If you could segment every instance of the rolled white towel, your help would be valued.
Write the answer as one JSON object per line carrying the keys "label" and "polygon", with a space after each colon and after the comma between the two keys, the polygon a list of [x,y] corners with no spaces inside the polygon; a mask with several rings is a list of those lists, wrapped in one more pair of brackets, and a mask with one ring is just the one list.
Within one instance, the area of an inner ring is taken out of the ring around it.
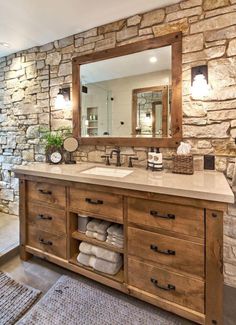
{"label": "rolled white towel", "polygon": [[101,259],[98,258],[92,255],[88,255],[80,252],[77,257],[77,261],[81,264],[87,266],[89,266],[98,271],[101,272],[112,275],[114,275],[119,271],[123,264],[123,261],[121,255],[120,255],[119,259],[115,263]]}
{"label": "rolled white towel", "polygon": [[124,242],[124,238],[119,238],[109,235],[107,236],[107,240],[111,241],[115,241],[120,243]]}
{"label": "rolled white towel", "polygon": [[97,231],[97,233],[102,234],[102,235],[107,234],[107,230],[111,224],[111,222],[106,221],[102,220],[100,224],[96,226],[95,231]]}
{"label": "rolled white towel", "polygon": [[91,255],[85,254],[80,252],[77,257],[77,261],[82,264],[86,266],[89,266],[90,265],[90,261]]}
{"label": "rolled white towel", "polygon": [[114,275],[119,271],[123,264],[122,257],[120,256],[119,260],[115,263],[109,262],[111,261],[106,261],[102,259],[96,258],[94,262],[93,260],[93,268],[96,270],[107,274]]}
{"label": "rolled white towel", "polygon": [[123,248],[124,247],[124,243],[121,243],[113,241],[106,240],[107,243],[111,245],[115,246],[119,248]]}
{"label": "rolled white towel", "polygon": [[120,257],[119,258],[120,254],[119,253],[108,250],[85,242],[81,242],[79,246],[79,248],[80,252],[85,253],[83,254],[93,255],[99,258],[103,259],[107,261],[113,262],[113,263],[118,261]]}
{"label": "rolled white towel", "polygon": [[91,231],[87,230],[85,234],[86,234],[87,237],[94,238],[101,241],[105,241],[107,237],[107,235],[101,234],[97,233],[99,232]]}
{"label": "rolled white towel", "polygon": [[108,234],[111,235],[119,236],[123,236],[123,226],[118,224],[114,224],[110,226],[107,230]]}
{"label": "rolled white towel", "polygon": [[108,228],[111,224],[112,223],[107,221],[96,219],[94,219],[88,223],[87,226],[87,230],[90,231],[95,231],[100,234],[104,235],[107,234],[107,230]]}
{"label": "rolled white towel", "polygon": [[91,231],[95,231],[95,228],[99,225],[100,221],[101,220],[95,219],[93,219],[89,222],[88,222],[87,226],[87,230]]}

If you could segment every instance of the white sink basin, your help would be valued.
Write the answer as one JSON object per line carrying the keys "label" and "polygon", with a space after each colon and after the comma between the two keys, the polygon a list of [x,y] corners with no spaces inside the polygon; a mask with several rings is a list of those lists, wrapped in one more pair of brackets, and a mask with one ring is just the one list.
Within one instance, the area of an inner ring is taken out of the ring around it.
{"label": "white sink basin", "polygon": [[94,175],[102,176],[117,177],[121,178],[126,176],[132,173],[133,172],[132,170],[115,168],[98,167],[95,167],[91,168],[81,172],[81,174]]}

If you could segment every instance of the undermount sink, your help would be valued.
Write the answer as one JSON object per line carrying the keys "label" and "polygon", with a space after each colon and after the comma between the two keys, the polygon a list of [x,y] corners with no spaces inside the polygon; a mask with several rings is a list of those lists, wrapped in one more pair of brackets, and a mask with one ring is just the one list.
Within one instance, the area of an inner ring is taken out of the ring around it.
{"label": "undermount sink", "polygon": [[117,177],[121,178],[127,176],[133,172],[132,170],[115,168],[98,167],[94,167],[92,168],[91,168],[81,172],[81,174],[93,175],[104,176]]}

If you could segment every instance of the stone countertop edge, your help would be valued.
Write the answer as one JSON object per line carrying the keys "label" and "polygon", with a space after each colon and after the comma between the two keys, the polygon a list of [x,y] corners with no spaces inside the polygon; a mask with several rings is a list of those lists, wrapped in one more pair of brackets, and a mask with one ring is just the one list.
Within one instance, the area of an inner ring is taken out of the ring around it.
{"label": "stone countertop edge", "polygon": [[[204,200],[226,203],[234,203],[234,195],[223,173],[212,171],[211,172],[207,171],[197,172],[193,175],[188,175],[174,174],[163,171],[161,172],[153,172],[138,168],[133,168],[133,173],[123,178],[81,174],[81,172],[94,167],[101,167],[110,168],[103,165],[94,163],[79,163],[75,165],[50,165],[46,163],[32,163],[28,165],[15,166],[12,171],[18,175],[26,175],[77,182],[98,185],[109,186],[126,189],[141,191],[145,191],[155,193]],[[198,188],[196,188],[192,182],[194,175],[201,176],[210,188],[205,190]],[[181,181],[181,186],[177,187],[171,187],[171,185],[162,186],[157,183],[164,180],[168,177],[170,181],[174,179]],[[214,177],[214,181],[221,182],[223,187],[225,188],[225,192],[221,191],[216,191],[217,187],[209,186],[212,176]],[[152,175],[151,180],[152,184],[145,183],[145,179],[151,174]],[[189,181],[189,188],[182,186],[185,180]],[[125,167],[118,167],[121,169],[129,169]],[[158,178],[155,185],[155,176]],[[137,180],[138,177],[144,179],[142,180]],[[64,173],[62,170],[67,169]],[[76,171],[78,175],[74,175]],[[47,165],[47,170],[44,169]]]}

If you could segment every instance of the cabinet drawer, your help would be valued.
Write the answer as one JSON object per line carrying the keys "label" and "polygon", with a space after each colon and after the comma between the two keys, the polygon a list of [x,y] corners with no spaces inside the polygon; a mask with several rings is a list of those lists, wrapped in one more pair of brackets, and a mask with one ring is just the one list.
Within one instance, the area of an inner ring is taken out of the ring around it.
{"label": "cabinet drawer", "polygon": [[188,277],[153,266],[149,264],[138,261],[134,259],[128,259],[128,281],[129,285],[136,287],[147,292],[158,296],[162,298],[192,309],[199,312],[204,313],[204,282],[200,280],[195,279]]}
{"label": "cabinet drawer", "polygon": [[116,195],[110,194],[103,192],[89,191],[87,190],[70,188],[69,201],[70,208],[74,211],[84,211],[92,215],[103,216],[107,219],[119,223],[123,223],[123,201],[121,195]]}
{"label": "cabinet drawer", "polygon": [[128,227],[128,254],[138,257],[159,265],[164,265],[176,270],[186,272],[193,275],[204,277],[204,247],[203,245],[172,237],[139,229]]}
{"label": "cabinet drawer", "polygon": [[66,259],[66,246],[67,248],[66,242],[66,238],[64,234],[60,236],[38,229],[34,226],[28,225],[27,234],[27,245],[39,249],[43,251],[54,255],[61,258]]}
{"label": "cabinet drawer", "polygon": [[36,201],[40,202],[57,207],[64,208],[66,204],[66,196],[65,187],[57,185],[41,182],[33,182],[29,181],[27,184],[27,195],[29,200],[32,201]]}
{"label": "cabinet drawer", "polygon": [[168,230],[187,235],[196,236],[204,239],[204,211],[203,209],[173,204],[141,199],[132,198],[128,198],[128,221],[137,224],[156,228],[160,228]]}
{"label": "cabinet drawer", "polygon": [[28,209],[27,222],[32,225],[39,229],[44,230],[51,233],[60,234],[65,234],[66,232],[66,214],[65,210],[52,208],[50,207],[46,207],[41,204],[42,205],[31,203],[28,204]]}

